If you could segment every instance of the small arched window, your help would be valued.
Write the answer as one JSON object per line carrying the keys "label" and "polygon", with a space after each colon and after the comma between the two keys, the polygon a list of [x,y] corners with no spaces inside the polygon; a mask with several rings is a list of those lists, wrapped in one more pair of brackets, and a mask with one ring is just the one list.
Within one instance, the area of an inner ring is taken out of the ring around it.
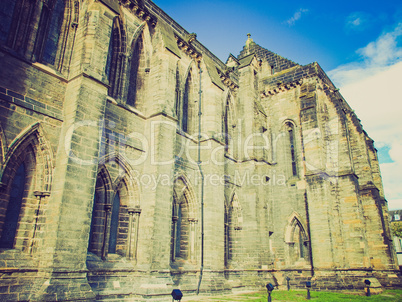
{"label": "small arched window", "polygon": [[11,185],[10,197],[7,208],[3,224],[2,231],[0,239],[0,248],[13,248],[16,233],[20,214],[23,197],[26,176],[24,163],[22,163],[17,170]]}

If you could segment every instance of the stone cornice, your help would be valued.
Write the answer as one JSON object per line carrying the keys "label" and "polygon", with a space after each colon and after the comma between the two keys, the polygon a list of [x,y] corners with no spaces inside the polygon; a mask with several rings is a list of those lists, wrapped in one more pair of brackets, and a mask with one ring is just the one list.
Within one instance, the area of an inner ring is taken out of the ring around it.
{"label": "stone cornice", "polygon": [[231,70],[227,70],[226,73],[221,71],[222,70],[217,69],[218,73],[223,84],[232,90],[239,88],[239,86],[235,83],[232,80],[229,75],[230,71]]}
{"label": "stone cornice", "polygon": [[261,98],[265,98],[291,89],[296,87],[302,85],[303,81],[302,79],[284,84],[279,81],[277,84],[277,87],[272,88],[272,87],[267,88],[263,91],[261,93]]}
{"label": "stone cornice", "polygon": [[189,34],[187,38],[185,39],[182,38],[178,36],[175,36],[177,41],[177,44],[180,50],[181,50],[186,54],[195,60],[195,61],[200,62],[202,57],[202,54],[195,49],[191,44],[191,43],[195,41],[197,35],[193,34]]}
{"label": "stone cornice", "polygon": [[156,27],[157,20],[154,16],[150,14],[146,8],[137,1],[133,0],[119,0],[122,6],[123,6],[130,10],[131,12],[144,21],[148,22],[152,27]]}

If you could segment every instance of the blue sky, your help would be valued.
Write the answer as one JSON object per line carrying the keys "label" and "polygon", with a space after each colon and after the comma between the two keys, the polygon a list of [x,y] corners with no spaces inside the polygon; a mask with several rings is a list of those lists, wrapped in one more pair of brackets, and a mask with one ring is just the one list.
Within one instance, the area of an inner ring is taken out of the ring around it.
{"label": "blue sky", "polygon": [[317,61],[330,77],[362,121],[364,128],[375,141],[375,145],[379,152],[384,188],[390,209],[402,208],[402,93],[398,90],[402,83],[402,0],[367,1],[355,0],[330,2],[324,1],[262,1],[256,0],[210,1],[154,0],[156,4],[189,32],[195,32],[199,41],[224,62],[230,53],[237,56],[245,43],[247,33],[251,33],[253,40],[258,44],[280,55],[303,65]]}

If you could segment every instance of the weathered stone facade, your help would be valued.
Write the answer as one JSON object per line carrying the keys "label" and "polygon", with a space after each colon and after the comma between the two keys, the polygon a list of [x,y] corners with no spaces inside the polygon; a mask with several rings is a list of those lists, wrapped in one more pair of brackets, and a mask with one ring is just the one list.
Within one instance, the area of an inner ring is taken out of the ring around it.
{"label": "weathered stone facade", "polygon": [[151,1],[121,0],[5,0],[0,3],[0,151],[1,180],[0,195],[0,301],[74,301],[115,300],[119,301],[168,300],[172,288],[180,288],[185,295],[259,288],[270,282],[282,288],[288,275],[292,286],[304,286],[304,282],[311,279],[316,289],[362,288],[367,277],[378,287],[400,286],[400,280],[389,228],[387,205],[383,191],[376,150],[354,113],[317,63],[302,66],[262,48],[249,37],[238,58],[231,54],[224,64]]}

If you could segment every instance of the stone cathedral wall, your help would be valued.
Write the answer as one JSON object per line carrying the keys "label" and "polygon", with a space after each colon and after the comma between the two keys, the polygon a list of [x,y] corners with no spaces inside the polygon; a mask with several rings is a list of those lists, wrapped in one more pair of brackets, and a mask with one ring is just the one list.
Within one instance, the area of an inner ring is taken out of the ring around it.
{"label": "stone cathedral wall", "polygon": [[249,37],[238,57],[230,55],[225,64],[151,1],[121,0],[69,0],[37,1],[7,0],[7,6],[0,6],[0,232],[0,301],[169,301],[172,288],[180,288],[186,295],[223,293],[263,288],[268,282],[285,289],[287,276],[292,286],[303,287],[309,279],[316,289],[361,289],[368,278],[377,289],[400,286],[401,282],[390,232],[387,204],[383,190],[376,149],[352,110],[317,62],[302,66],[260,46]]}

